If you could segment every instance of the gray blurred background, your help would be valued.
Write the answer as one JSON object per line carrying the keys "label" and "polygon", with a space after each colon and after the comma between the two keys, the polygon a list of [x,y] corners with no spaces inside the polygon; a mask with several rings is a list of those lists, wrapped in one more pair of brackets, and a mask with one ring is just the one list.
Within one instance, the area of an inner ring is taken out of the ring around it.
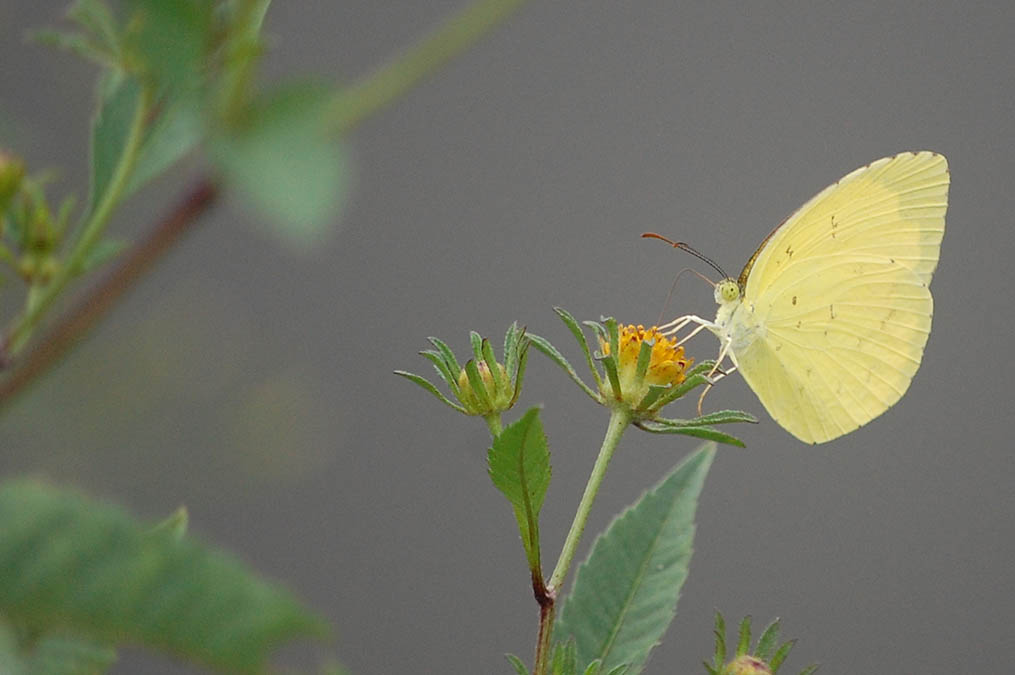
{"label": "gray blurred background", "polygon": [[[903,401],[869,426],[827,445],[807,448],[772,422],[741,379],[732,377],[710,395],[708,405],[753,410],[763,423],[735,429],[749,447],[721,449],[700,503],[695,556],[674,624],[650,662],[649,673],[695,673],[710,652],[713,612],[783,619],[786,636],[800,638],[786,672],[820,660],[826,673],[1010,671],[1013,646],[1015,473],[1010,436],[1015,133],[1014,10],[1010,2],[784,3],[532,2],[512,21],[351,136],[356,184],[333,237],[308,254],[285,249],[235,194],[216,209],[75,353],[4,414],[0,466],[5,477],[32,472],[78,486],[155,520],[186,503],[195,533],[233,551],[266,576],[285,582],[336,625],[336,652],[355,674],[418,672],[508,673],[504,651],[531,660],[537,614],[510,508],[484,474],[488,434],[481,421],[457,416],[391,370],[431,371],[417,353],[436,334],[463,353],[469,328],[499,339],[515,318],[577,359],[577,348],[550,308],[561,304],[582,319],[612,315],[625,322],[655,323],[677,271],[696,261],[637,236],[649,228],[688,241],[735,273],[774,224],[828,183],[874,159],[904,150],[933,149],[948,156],[953,177],[947,230],[934,283],[935,322],[922,367]],[[33,168],[61,167],[54,192],[84,191],[94,69],[69,55],[23,42],[24,29],[56,23],[65,2],[0,2],[0,143],[26,157]],[[340,83],[356,78],[463,6],[462,1],[275,2],[266,23],[274,45],[265,65],[268,80],[302,74]],[[552,568],[608,418],[539,353],[533,353],[521,406],[542,404],[555,469],[542,524],[545,558]],[[631,431],[614,460],[583,544],[689,451],[695,442]],[[194,160],[136,197],[117,217],[114,230],[133,238],[158,218],[202,165]],[[709,287],[689,277],[680,283],[668,313],[714,313]],[[116,673],[181,673],[193,670],[139,650],[126,650]],[[281,660],[309,665],[321,649],[287,649]],[[715,355],[716,341],[704,335],[691,349],[698,360]]]}

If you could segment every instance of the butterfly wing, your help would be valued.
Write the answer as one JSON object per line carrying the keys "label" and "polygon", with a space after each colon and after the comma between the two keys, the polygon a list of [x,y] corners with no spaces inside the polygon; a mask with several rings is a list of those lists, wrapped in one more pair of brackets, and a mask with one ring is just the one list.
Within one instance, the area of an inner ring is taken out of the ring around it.
{"label": "butterfly wing", "polygon": [[904,394],[920,363],[930,329],[933,304],[928,285],[938,260],[950,177],[943,156],[922,151],[886,158],[853,172],[806,203],[769,237],[747,267],[742,310],[734,315],[733,332],[752,332],[758,337],[735,355],[741,372],[773,418],[804,442],[819,443],[844,435],[883,413]]}

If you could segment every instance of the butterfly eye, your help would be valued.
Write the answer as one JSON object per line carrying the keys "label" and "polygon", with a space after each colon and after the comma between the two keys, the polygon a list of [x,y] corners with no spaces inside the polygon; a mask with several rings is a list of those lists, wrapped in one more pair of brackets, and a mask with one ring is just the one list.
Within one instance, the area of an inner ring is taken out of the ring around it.
{"label": "butterfly eye", "polygon": [[731,302],[740,298],[740,290],[738,282],[731,278],[725,278],[716,285],[715,292],[715,301],[720,304]]}

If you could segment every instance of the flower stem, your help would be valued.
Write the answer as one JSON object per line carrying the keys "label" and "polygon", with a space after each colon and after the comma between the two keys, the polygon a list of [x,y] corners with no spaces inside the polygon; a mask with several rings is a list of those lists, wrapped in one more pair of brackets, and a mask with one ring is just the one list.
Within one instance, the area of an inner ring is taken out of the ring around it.
{"label": "flower stem", "polygon": [[122,150],[105,191],[100,195],[66,261],[54,278],[35,295],[30,295],[25,312],[12,329],[3,345],[4,358],[12,358],[23,348],[41,319],[70,281],[79,274],[83,263],[103,234],[114,209],[118,205],[131,177],[141,147],[151,108],[151,93],[147,88],[143,88]]}
{"label": "flower stem", "polygon": [[522,5],[527,0],[479,0],[453,15],[434,31],[364,79],[345,88],[336,95],[331,104],[331,128],[337,135],[342,135],[404,94],[422,79],[436,71],[446,62],[468,48]]}
{"label": "flower stem", "polygon": [[556,610],[556,601],[559,590],[565,579],[584,530],[591,508],[605,475],[608,465],[624,431],[631,421],[631,414],[627,409],[614,408],[611,414],[609,425],[600,450],[566,539],[559,559],[544,594],[536,593],[540,606],[540,618],[536,650],[532,675],[544,675],[548,672],[550,653],[550,641]]}
{"label": "flower stem", "polygon": [[564,582],[583,532],[593,503],[603,479],[610,460],[624,431],[631,421],[630,411],[615,408],[612,413],[606,434],[571,527],[566,537],[562,551],[548,585],[551,592],[556,592]]}
{"label": "flower stem", "polygon": [[499,413],[493,413],[495,414],[485,415],[484,418],[488,426],[490,432],[493,437],[496,438],[500,435],[502,428],[501,418]]}

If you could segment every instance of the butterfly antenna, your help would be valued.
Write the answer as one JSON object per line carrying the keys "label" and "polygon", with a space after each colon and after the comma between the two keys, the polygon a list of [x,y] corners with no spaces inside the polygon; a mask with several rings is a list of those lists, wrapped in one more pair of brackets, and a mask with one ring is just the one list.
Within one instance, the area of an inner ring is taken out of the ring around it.
{"label": "butterfly antenna", "polygon": [[674,247],[689,253],[703,261],[719,273],[723,279],[728,278],[728,276],[716,262],[699,252],[684,242],[675,242],[659,234],[650,232],[640,235],[644,238],[655,238],[663,241]]}

